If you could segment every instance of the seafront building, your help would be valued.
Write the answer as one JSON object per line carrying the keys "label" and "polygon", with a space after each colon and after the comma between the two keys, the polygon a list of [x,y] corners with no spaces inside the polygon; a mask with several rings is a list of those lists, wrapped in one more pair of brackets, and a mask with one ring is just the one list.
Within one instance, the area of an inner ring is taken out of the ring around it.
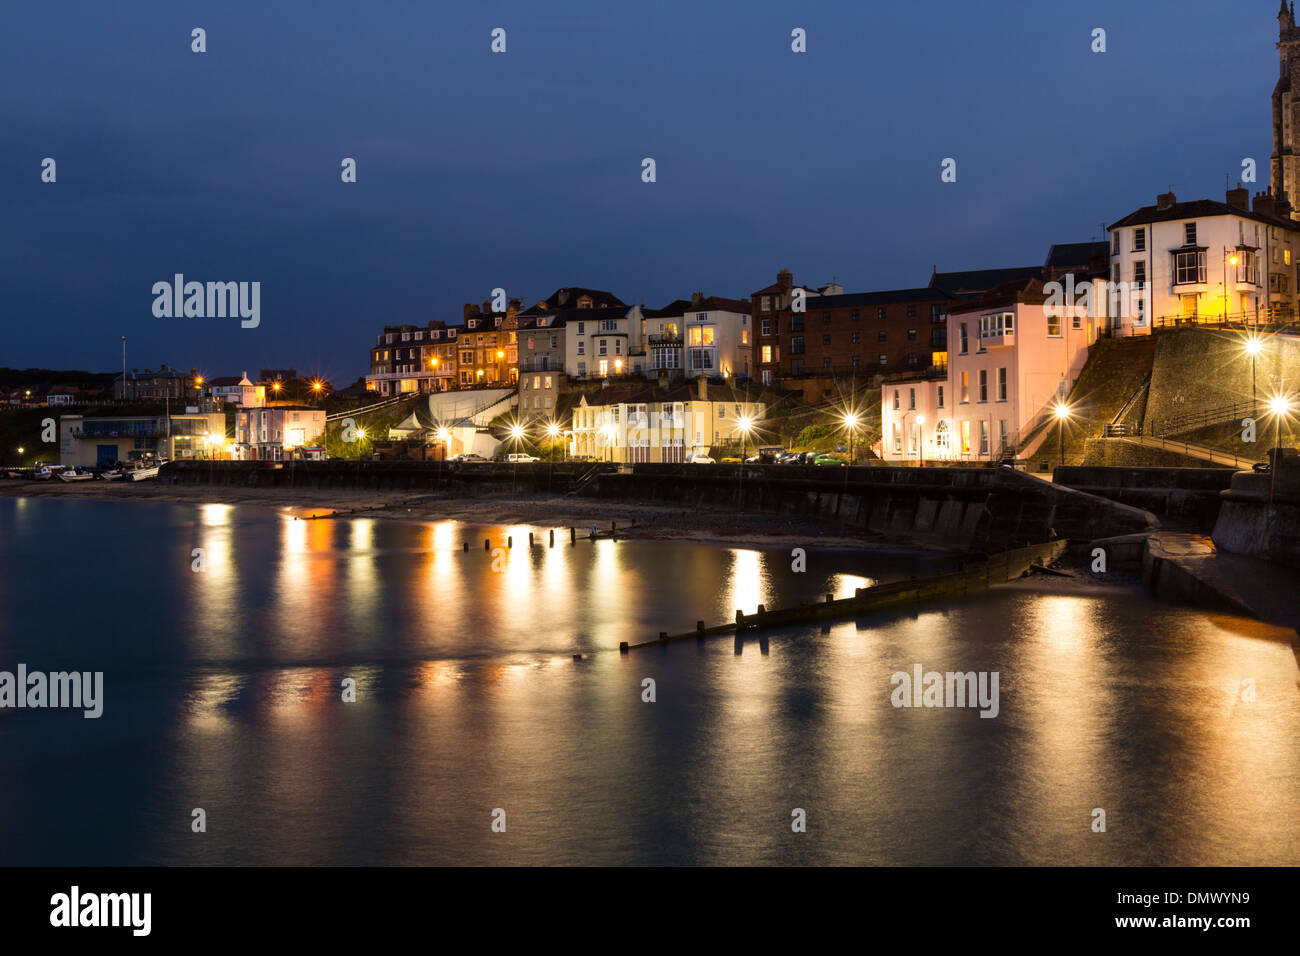
{"label": "seafront building", "polygon": [[63,415],[59,421],[59,460],[62,464],[79,467],[105,466],[150,457],[169,459],[218,458],[228,457],[224,412],[194,410],[170,415],[136,416],[107,415],[103,416]]}
{"label": "seafront building", "polygon": [[293,457],[303,449],[312,448],[324,434],[326,425],[326,414],[323,408],[303,406],[277,405],[272,407],[241,408],[235,415],[235,437],[230,446],[230,457],[235,460],[250,461],[284,461]]}
{"label": "seafront building", "polygon": [[1248,190],[1239,186],[1227,191],[1224,202],[1203,199],[1180,203],[1172,192],[1159,194],[1155,205],[1142,207],[1109,226],[1111,274],[1109,278],[1122,308],[1112,308],[1112,334],[1149,334],[1153,327],[1225,321],[1261,326],[1295,317],[1297,288],[1300,277],[1300,225],[1293,220],[1289,201],[1266,193],[1256,194],[1252,209]]}
{"label": "seafront building", "polygon": [[1007,283],[960,305],[949,315],[946,374],[940,379],[916,376],[884,382],[881,395],[882,434],[879,455],[888,462],[953,461],[992,463],[1018,447],[1021,434],[1029,434],[1068,394],[1087,360],[1088,350],[1106,324],[1105,315],[1095,316],[1085,303],[1055,302],[1039,278]]}
{"label": "seafront building", "polygon": [[751,400],[745,392],[730,386],[711,386],[702,377],[693,384],[667,388],[660,386],[604,389],[592,396],[584,395],[573,410],[573,456],[622,463],[672,463],[688,461],[694,455],[708,456],[711,450],[721,447],[733,448],[738,452],[755,441],[755,426],[762,418],[766,406]]}

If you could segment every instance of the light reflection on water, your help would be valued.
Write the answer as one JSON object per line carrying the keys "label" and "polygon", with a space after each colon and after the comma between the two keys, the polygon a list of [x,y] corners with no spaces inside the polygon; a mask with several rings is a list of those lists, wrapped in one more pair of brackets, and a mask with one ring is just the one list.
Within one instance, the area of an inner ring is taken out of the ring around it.
{"label": "light reflection on water", "polygon": [[[1122,592],[1062,595],[1011,589],[937,608],[777,632],[619,654],[616,643],[732,618],[736,609],[793,604],[915,571],[909,562],[808,550],[808,573],[792,573],[788,549],[730,549],[671,542],[546,540],[546,529],[350,520],[309,521],[253,508],[0,499],[0,667],[104,669],[107,694],[103,719],[49,711],[1,712],[0,863],[1047,863],[1300,863],[1300,709],[1294,652],[1276,629],[1229,616],[1207,616]],[[891,708],[889,675],[919,663],[928,670],[999,671],[1000,717],[986,721],[970,710]],[[189,833],[191,809],[207,810],[209,833]],[[497,572],[483,538],[501,546],[513,535]],[[808,833],[790,832],[793,808],[808,811]],[[494,807],[507,809],[507,833],[489,831]],[[1091,832],[1093,808],[1107,811],[1107,833]],[[356,681],[357,703],[342,702],[343,679]],[[656,702],[641,702],[644,678],[656,680]],[[194,548],[204,548],[206,571],[190,570]],[[1244,679],[1257,686],[1255,703],[1241,699]]]}

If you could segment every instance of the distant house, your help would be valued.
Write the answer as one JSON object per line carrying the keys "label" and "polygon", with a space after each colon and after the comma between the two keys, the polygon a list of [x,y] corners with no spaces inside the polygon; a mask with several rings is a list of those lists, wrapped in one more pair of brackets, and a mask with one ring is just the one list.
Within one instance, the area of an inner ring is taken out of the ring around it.
{"label": "distant house", "polygon": [[175,401],[194,398],[196,394],[197,374],[192,368],[188,374],[163,364],[158,371],[133,369],[124,378],[120,374],[114,380],[114,395],[116,399],[135,402],[161,402],[168,399]]}
{"label": "distant house", "polygon": [[244,408],[261,407],[266,405],[265,386],[255,384],[248,378],[246,370],[241,377],[222,377],[209,380],[207,384],[208,393],[226,404]]}

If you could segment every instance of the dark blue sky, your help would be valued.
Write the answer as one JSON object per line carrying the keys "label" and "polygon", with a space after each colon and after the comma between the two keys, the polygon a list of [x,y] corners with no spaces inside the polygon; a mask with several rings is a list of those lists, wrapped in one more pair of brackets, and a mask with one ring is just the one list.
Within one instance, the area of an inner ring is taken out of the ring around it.
{"label": "dark blue sky", "polygon": [[[1267,188],[1271,92],[1277,76],[1275,3],[1174,0],[1064,4],[1033,2],[620,2],[472,3],[48,2],[7,5],[0,33],[0,263],[4,318],[0,365],[116,369],[126,334],[131,367],[196,366],[210,376],[283,365],[349,382],[366,370],[366,350],[383,324],[459,319],[464,301],[482,302],[497,285],[530,304],[563,284],[596,287],[653,307],[696,290],[739,298],[769,283],[783,266],[808,285],[838,277],[848,292],[925,285],[934,263],[944,270],[1037,264],[1052,241],[1083,241],[1173,184],[1181,198],[1218,197],[1246,155],[1259,161],[1258,189]],[[261,281],[261,327],[241,330],[237,319],[155,319],[151,286],[179,271],[189,279]],[[190,28],[207,29],[208,53],[190,53]],[[340,183],[342,157],[358,159],[358,183]],[[940,183],[940,160],[957,158],[958,182]],[[790,52],[791,28],[807,29],[808,53]],[[43,157],[57,159],[58,183],[39,182]],[[1092,28],[1106,28],[1108,53],[1090,53]],[[507,53],[490,53],[490,30],[507,29]],[[640,182],[640,161],[656,158],[658,182]]]}

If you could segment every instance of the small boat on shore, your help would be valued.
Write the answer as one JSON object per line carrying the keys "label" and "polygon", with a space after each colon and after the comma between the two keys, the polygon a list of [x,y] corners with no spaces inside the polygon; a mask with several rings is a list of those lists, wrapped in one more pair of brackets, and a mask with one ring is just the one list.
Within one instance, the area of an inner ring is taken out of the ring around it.
{"label": "small boat on shore", "polygon": [[138,467],[127,472],[127,476],[132,481],[141,481],[158,477],[159,471],[159,466],[153,465],[151,466]]}
{"label": "small boat on shore", "polygon": [[57,477],[62,481],[67,482],[86,481],[94,479],[93,473],[87,470],[69,468],[61,472]]}
{"label": "small boat on shore", "polygon": [[122,480],[125,476],[123,471],[116,468],[112,468],[101,473],[99,477],[103,480],[108,481],[113,481]]}

